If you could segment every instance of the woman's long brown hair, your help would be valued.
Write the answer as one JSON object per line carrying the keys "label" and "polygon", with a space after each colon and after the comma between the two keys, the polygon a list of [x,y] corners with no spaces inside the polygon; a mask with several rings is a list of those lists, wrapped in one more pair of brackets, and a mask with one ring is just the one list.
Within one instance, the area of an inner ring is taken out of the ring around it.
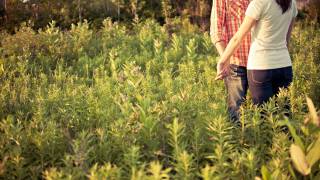
{"label": "woman's long brown hair", "polygon": [[276,0],[277,4],[281,7],[283,13],[284,13],[290,8],[292,1],[293,0]]}

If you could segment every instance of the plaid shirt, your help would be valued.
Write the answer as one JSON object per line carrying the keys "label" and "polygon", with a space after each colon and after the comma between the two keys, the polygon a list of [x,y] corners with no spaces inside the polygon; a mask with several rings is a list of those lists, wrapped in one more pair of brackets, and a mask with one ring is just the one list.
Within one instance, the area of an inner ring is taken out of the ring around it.
{"label": "plaid shirt", "polygon": [[[249,4],[249,0],[213,0],[211,18],[210,35],[213,43],[215,44],[218,42],[223,41],[227,44],[238,30],[245,16],[245,12]],[[230,60],[230,63],[240,66],[247,67],[247,62],[250,46],[251,38],[249,34],[241,43],[240,47],[233,55]]]}

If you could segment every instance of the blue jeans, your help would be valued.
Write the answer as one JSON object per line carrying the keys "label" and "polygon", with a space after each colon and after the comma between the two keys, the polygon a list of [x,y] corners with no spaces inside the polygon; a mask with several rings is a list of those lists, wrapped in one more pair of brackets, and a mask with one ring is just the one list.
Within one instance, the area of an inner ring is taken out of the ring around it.
{"label": "blue jeans", "polygon": [[269,100],[272,96],[277,95],[281,87],[282,88],[287,88],[291,84],[293,77],[292,67],[287,67],[283,68],[264,70],[248,70],[247,75],[248,73],[249,89],[252,95],[253,103],[257,105],[261,105]]}
{"label": "blue jeans", "polygon": [[230,72],[229,74],[224,80],[227,92],[227,97],[228,111],[231,121],[235,123],[239,123],[239,117],[240,113],[239,110],[241,105],[244,101],[247,93],[248,88],[247,71],[246,67],[239,66],[231,64],[230,65]]}

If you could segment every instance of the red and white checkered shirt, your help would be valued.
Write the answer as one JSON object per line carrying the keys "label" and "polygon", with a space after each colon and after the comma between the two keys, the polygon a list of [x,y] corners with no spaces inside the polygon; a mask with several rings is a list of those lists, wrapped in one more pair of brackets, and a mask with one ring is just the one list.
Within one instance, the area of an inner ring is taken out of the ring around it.
{"label": "red and white checkered shirt", "polygon": [[[227,44],[238,30],[241,24],[244,19],[246,10],[250,2],[249,0],[213,0],[211,18],[210,35],[213,43],[215,44],[218,42],[223,41]],[[246,67],[249,53],[251,40],[251,36],[247,35],[241,43],[239,48],[233,55],[230,60],[230,63],[240,66]]]}

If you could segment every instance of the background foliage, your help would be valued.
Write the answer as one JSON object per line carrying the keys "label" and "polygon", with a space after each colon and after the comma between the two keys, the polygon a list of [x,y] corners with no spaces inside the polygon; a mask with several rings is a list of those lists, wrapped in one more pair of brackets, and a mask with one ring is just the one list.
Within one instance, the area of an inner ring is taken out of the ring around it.
{"label": "background foliage", "polygon": [[[202,30],[208,30],[210,17],[212,0],[54,0],[7,0],[7,20],[0,18],[1,27],[10,31],[13,32],[15,27],[19,26],[23,22],[32,21],[32,25],[34,29],[43,28],[52,20],[56,21],[58,26],[62,28],[70,28],[72,23],[82,22],[86,19],[90,22],[92,27],[101,27],[103,20],[108,17],[118,21],[129,22],[151,18],[156,19],[160,24],[170,23],[170,19],[177,17],[182,17],[187,19],[193,23],[199,25]],[[319,22],[320,14],[319,12],[320,8],[320,0],[312,0],[301,9],[299,17],[304,19],[315,20]]]}
{"label": "background foliage", "polygon": [[[320,55],[320,34],[318,26],[301,22],[296,25],[290,50],[293,58],[294,70],[294,82],[288,91],[283,91],[280,95],[261,108],[254,107],[249,99],[242,110],[241,127],[234,127],[227,119],[224,88],[222,82],[214,81],[216,60],[217,55],[207,33],[201,33],[198,27],[179,19],[172,21],[177,27],[169,30],[152,20],[134,23],[130,29],[107,18],[99,30],[91,29],[86,21],[71,26],[70,30],[62,31],[54,21],[44,29],[36,31],[24,24],[13,36],[2,31],[0,38],[0,178],[7,179],[99,179],[103,178],[112,179],[193,179],[197,178],[210,179],[252,179],[258,176],[268,178],[270,173],[275,179],[299,179],[303,177],[299,172],[303,172],[307,178],[316,179],[319,174],[319,161],[311,160],[312,169],[304,166],[297,171],[293,168],[289,153],[290,145],[294,142],[307,148],[300,150],[294,146],[292,153],[297,153],[303,158],[305,153],[309,153],[320,134],[303,128],[305,118],[309,117],[305,96],[308,95],[319,107],[320,97],[319,59]],[[290,133],[284,129],[285,99],[290,96],[293,115],[289,122],[301,140],[292,139]],[[261,118],[261,111],[266,111]]]}
{"label": "background foliage", "polygon": [[[293,61],[294,80],[289,90],[282,92],[263,107],[259,108],[253,106],[249,98],[243,107],[240,128],[228,122],[223,83],[214,80],[217,55],[206,30],[208,29],[211,4],[210,0],[163,1],[149,0],[31,0],[23,2],[18,0],[7,0],[6,17],[0,17],[1,28],[6,30],[0,32],[0,179],[169,179],[253,179],[257,177],[264,179],[320,179],[319,150],[320,141],[318,109],[320,105],[320,41],[318,1],[314,0],[300,12],[300,17],[307,20],[296,23],[290,48]],[[289,96],[292,109],[292,117],[286,119],[285,103]],[[305,98],[306,95],[313,100],[315,108],[310,100]]]}

